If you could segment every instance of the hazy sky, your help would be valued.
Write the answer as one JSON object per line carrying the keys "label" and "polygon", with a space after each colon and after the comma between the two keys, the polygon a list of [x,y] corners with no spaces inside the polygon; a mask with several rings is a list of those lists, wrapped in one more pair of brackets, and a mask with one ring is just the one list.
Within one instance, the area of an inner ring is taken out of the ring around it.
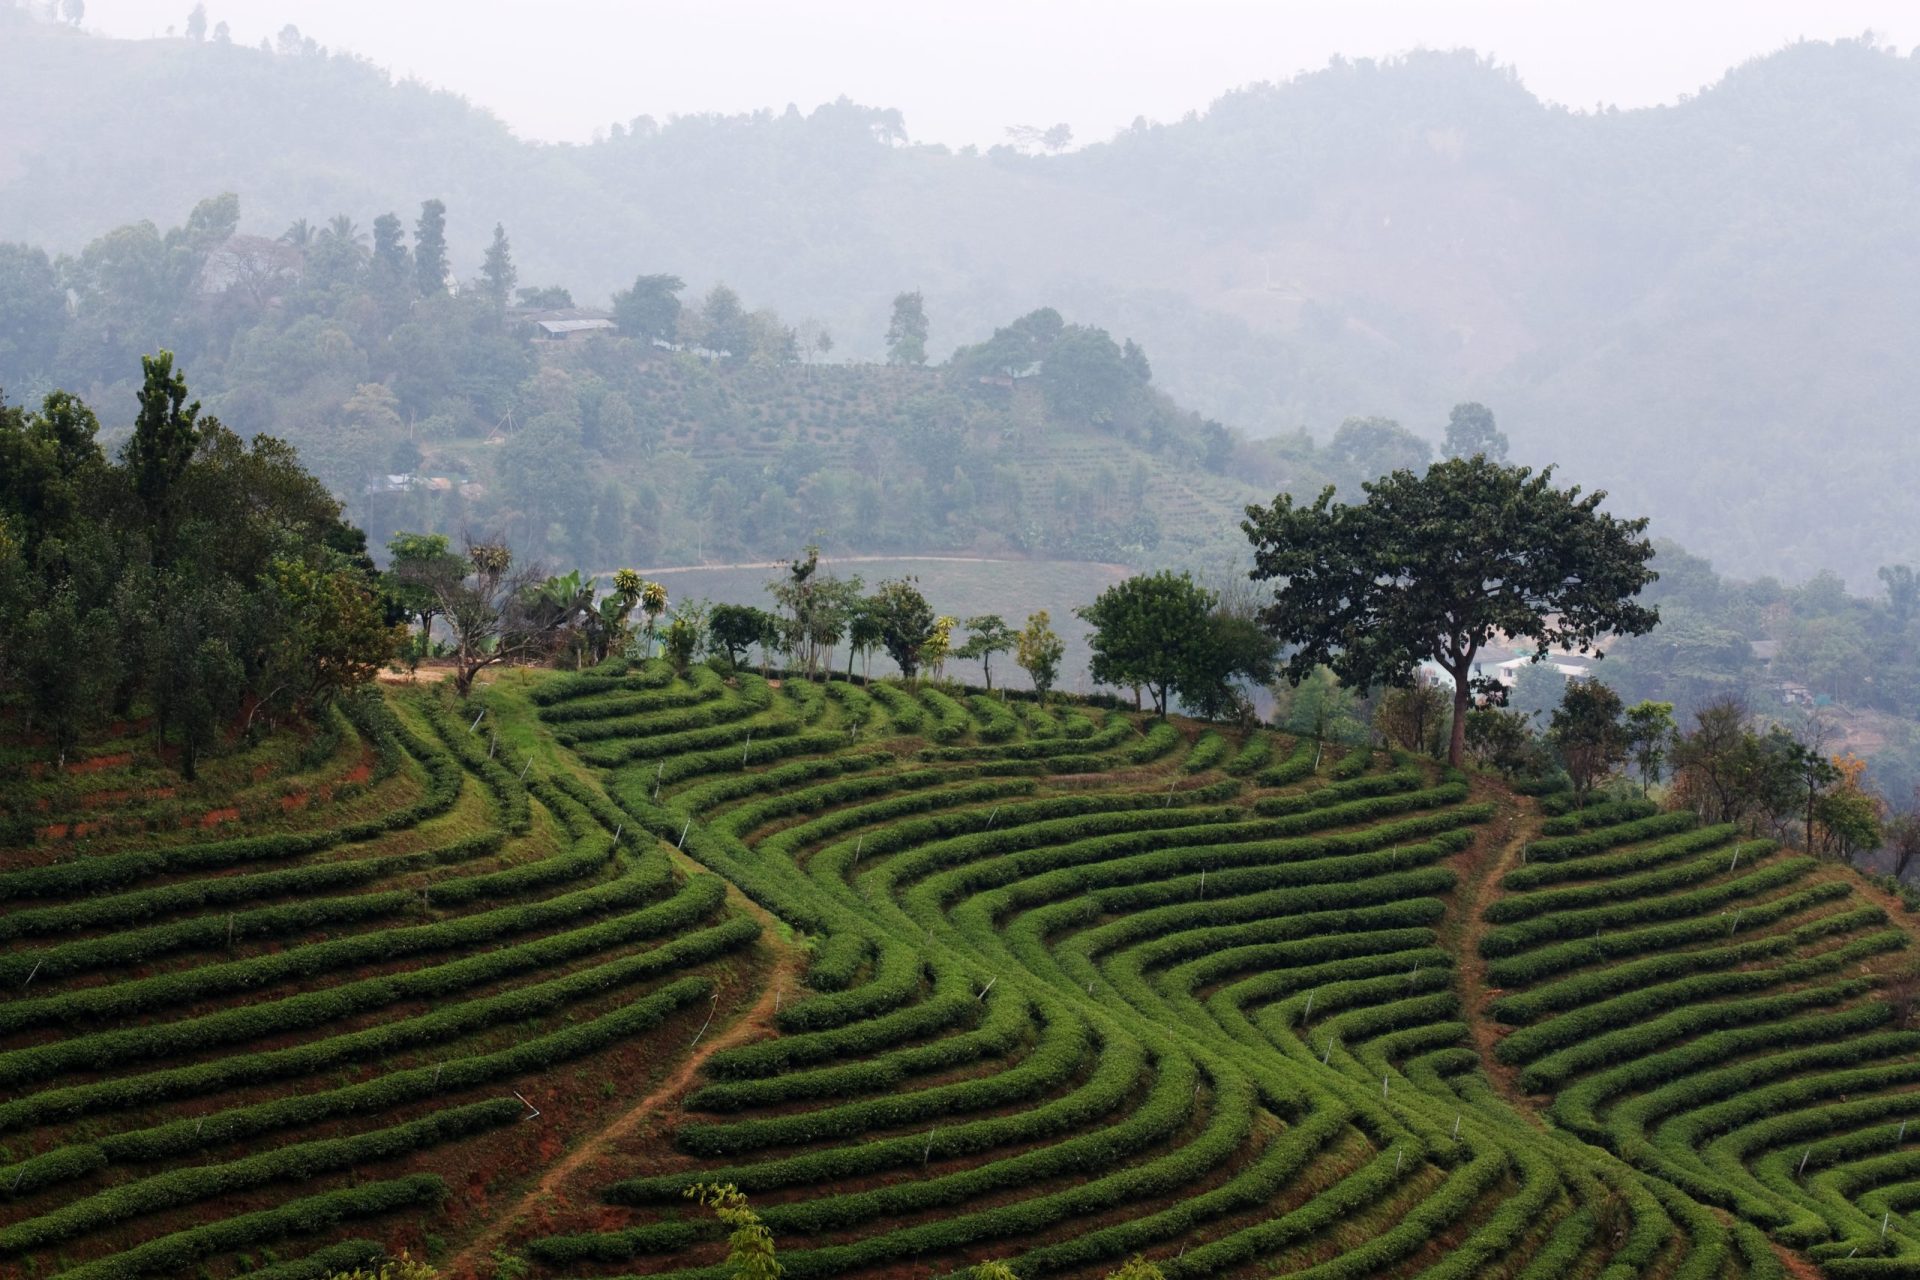
{"label": "hazy sky", "polygon": [[[1912,0],[1189,0],[980,0],[910,4],[892,0],[453,0],[207,0],[211,20],[229,22],[235,39],[255,43],[291,22],[315,40],[457,92],[497,113],[526,138],[583,141],[616,119],[800,105],[805,109],[844,94],[867,105],[899,107],[915,140],[988,145],[1002,140],[1006,125],[1069,123],[1080,141],[1103,139],[1141,115],[1163,121],[1203,107],[1227,88],[1323,66],[1331,55],[1380,56],[1420,47],[1470,46],[1516,67],[1540,96],[1583,108],[1601,101],[1625,107],[1667,101],[1713,82],[1730,65],[1799,37],[1855,36],[1869,29],[1905,50],[1920,38],[1920,7]],[[87,26],[121,36],[155,36],[183,23],[193,0],[87,0]]]}

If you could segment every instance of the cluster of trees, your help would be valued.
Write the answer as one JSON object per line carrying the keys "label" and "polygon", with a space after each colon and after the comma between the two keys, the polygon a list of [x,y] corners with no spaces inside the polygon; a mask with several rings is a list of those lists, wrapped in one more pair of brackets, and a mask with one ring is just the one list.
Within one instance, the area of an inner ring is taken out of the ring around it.
{"label": "cluster of trees", "polygon": [[751,605],[722,604],[703,610],[705,627],[702,647],[735,668],[746,665],[751,650],[758,647],[763,667],[781,654],[792,673],[824,678],[833,668],[833,650],[845,644],[847,678],[860,659],[863,677],[869,677],[873,652],[884,651],[905,679],[942,678],[949,659],[980,661],[987,689],[993,688],[993,660],[1006,653],[1027,674],[1038,695],[1044,699],[1058,679],[1065,648],[1046,611],[1035,612],[1018,631],[997,613],[960,619],[936,613],[912,576],[882,582],[868,595],[860,576],[841,577],[821,568],[818,547],[811,546],[767,587],[776,607],[767,611]]}
{"label": "cluster of trees", "polygon": [[[1655,563],[1662,577],[1647,595],[1660,609],[1664,620],[1658,632],[1615,645],[1608,657],[1609,679],[1627,698],[1670,700],[1685,717],[1732,697],[1806,732],[1817,717],[1839,724],[1867,715],[1884,744],[1874,752],[1868,771],[1876,786],[1890,794],[1904,794],[1920,783],[1920,578],[1909,564],[1883,565],[1876,574],[1882,593],[1877,599],[1852,595],[1837,576],[1825,572],[1795,587],[1770,578],[1742,582],[1719,576],[1708,561],[1661,541]],[[1516,700],[1536,706],[1539,693],[1522,687]]]}
{"label": "cluster of trees", "polygon": [[377,583],[391,611],[408,625],[399,656],[412,665],[431,656],[449,661],[457,688],[468,690],[481,671],[496,664],[550,664],[577,668],[615,656],[645,658],[659,652],[684,673],[695,661],[708,657],[726,670],[744,669],[755,657],[764,671],[778,661],[791,675],[824,680],[835,671],[835,651],[844,646],[849,680],[858,660],[867,679],[875,651],[885,652],[907,681],[943,678],[950,659],[978,661],[991,691],[994,659],[1009,654],[1044,699],[1058,679],[1065,648],[1046,611],[1036,612],[1017,630],[998,614],[961,619],[936,613],[912,577],[882,581],[869,593],[860,577],[842,577],[822,568],[818,547],[810,546],[767,586],[773,608],[670,599],[667,588],[628,568],[615,571],[605,591],[589,573],[548,574],[538,563],[520,564],[500,539],[471,539],[457,552],[444,535],[401,532],[389,542],[391,565]]}
{"label": "cluster of trees", "polygon": [[[1068,323],[1051,307],[1038,309],[996,330],[987,341],[957,349],[947,364],[949,373],[961,386],[1008,386],[1028,378],[1035,380],[1053,417],[1149,443],[1157,427],[1163,430],[1169,402],[1150,390],[1151,366],[1143,350],[1130,339],[1118,344],[1104,328]],[[909,321],[920,313],[917,293],[896,299],[894,321],[889,331],[889,346],[899,363],[900,334],[913,331],[903,324],[903,303]],[[916,345],[924,357],[925,321],[920,315]]]}
{"label": "cluster of trees", "polygon": [[[1399,470],[1420,471],[1436,459],[1432,441],[1391,418],[1376,416],[1349,416],[1322,442],[1303,431],[1276,436],[1248,460],[1266,474],[1277,470],[1289,479],[1295,492],[1308,492],[1329,484],[1342,494],[1358,497],[1366,482]],[[1490,409],[1477,402],[1462,402],[1452,408],[1443,429],[1439,457],[1451,459],[1483,455],[1496,464],[1509,462],[1509,442]]]}
{"label": "cluster of trees", "polygon": [[1737,697],[1722,697],[1698,709],[1686,730],[1676,720],[1672,703],[1646,701],[1628,705],[1614,688],[1598,679],[1569,680],[1543,734],[1535,735],[1528,714],[1489,706],[1469,712],[1468,737],[1475,757],[1510,774],[1564,769],[1579,799],[1611,781],[1625,782],[1630,770],[1642,795],[1664,780],[1669,803],[1696,811],[1704,822],[1741,824],[1756,833],[1792,840],[1810,851],[1846,859],[1887,846],[1895,851],[1895,874],[1903,875],[1920,847],[1920,822],[1912,812],[1896,812],[1865,778],[1865,762],[1848,753],[1832,753],[1818,730],[1806,737],[1777,722],[1758,717]]}
{"label": "cluster of trees", "polygon": [[1807,742],[1776,723],[1759,723],[1737,699],[1723,699],[1699,710],[1693,731],[1675,739],[1671,752],[1675,800],[1698,811],[1709,822],[1742,822],[1755,830],[1796,836],[1804,848],[1844,858],[1881,846],[1884,802],[1863,784],[1864,764],[1857,757],[1827,754],[1818,738]]}
{"label": "cluster of trees", "polygon": [[139,353],[165,347],[178,353],[218,411],[294,442],[322,477],[350,494],[380,472],[412,470],[419,439],[493,427],[510,412],[535,363],[528,343],[505,323],[517,276],[505,230],[498,228],[478,275],[456,289],[442,201],[423,202],[411,234],[396,213],[381,214],[366,228],[344,213],[319,226],[300,219],[276,239],[240,233],[238,199],[227,194],[199,203],[182,226],[163,232],[144,222],[116,229],[57,261],[26,245],[0,245],[0,313],[9,317],[0,341],[0,385],[31,393],[58,385],[116,391]]}
{"label": "cluster of trees", "polygon": [[[1285,668],[1292,690],[1281,712],[1316,733],[1355,725],[1357,699],[1344,689],[1373,690],[1371,725],[1399,746],[1444,753],[1456,766],[1469,754],[1510,774],[1564,769],[1580,799],[1631,762],[1643,791],[1671,771],[1671,796],[1713,822],[1739,822],[1801,840],[1805,847],[1843,857],[1879,847],[1890,828],[1895,848],[1920,838],[1909,817],[1887,819],[1887,807],[1864,777],[1864,761],[1827,750],[1823,734],[1797,735],[1777,720],[1756,719],[1738,697],[1721,695],[1691,708],[1693,729],[1678,731],[1673,701],[1641,697],[1630,704],[1613,684],[1594,679],[1567,680],[1549,707],[1510,706],[1511,688],[1473,673],[1477,652],[1493,640],[1532,642],[1537,662],[1555,648],[1587,652],[1602,639],[1647,637],[1662,620],[1659,608],[1638,599],[1658,580],[1644,519],[1622,519],[1600,509],[1605,494],[1554,488],[1551,474],[1501,464],[1487,452],[1500,446],[1489,416],[1455,412],[1454,456],[1418,474],[1404,469],[1362,486],[1365,502],[1335,504],[1331,487],[1309,506],[1280,495],[1271,506],[1250,508],[1245,530],[1255,549],[1255,577],[1277,585],[1259,620],[1289,650]],[[1888,570],[1889,614],[1915,604],[1911,574]],[[1427,675],[1429,666],[1452,678],[1450,700]]]}
{"label": "cluster of trees", "polygon": [[1219,594],[1194,582],[1189,574],[1165,571],[1129,578],[1105,590],[1090,604],[1075,612],[1092,626],[1090,674],[1095,681],[1133,689],[1137,705],[1144,688],[1157,714],[1164,715],[1174,697],[1193,714],[1208,719],[1244,719],[1252,716],[1252,691],[1270,681],[1276,673],[1276,643],[1243,603],[1223,603]]}
{"label": "cluster of trees", "polygon": [[228,732],[313,712],[373,675],[398,642],[360,531],[343,520],[340,507],[283,442],[261,435],[247,443],[192,401],[169,352],[145,358],[136,420],[117,457],[110,460],[98,441],[99,422],[82,401],[61,391],[48,394],[36,411],[0,404],[0,701],[16,712],[29,732],[44,735],[62,759],[84,733],[110,720],[149,715],[157,745],[178,747],[181,769],[192,779],[199,756]]}
{"label": "cluster of trees", "polygon": [[679,295],[687,288],[684,280],[674,274],[641,274],[631,287],[613,294],[613,317],[625,337],[672,348],[694,350],[729,363],[791,364],[826,357],[834,347],[830,331],[812,320],[792,328],[772,309],[747,310],[738,293],[723,283],[714,285],[694,306],[683,305]]}
{"label": "cluster of trees", "polygon": [[388,543],[391,565],[380,584],[391,607],[412,627],[401,652],[411,668],[430,655],[450,659],[456,688],[464,695],[481,671],[498,664],[543,663],[580,667],[616,656],[650,656],[658,641],[682,672],[693,662],[704,628],[704,607],[684,605],[663,631],[659,623],[669,604],[667,588],[626,567],[612,574],[611,589],[602,593],[594,576],[576,569],[563,575],[548,574],[538,563],[520,564],[503,540],[469,538],[457,553],[444,535],[400,532]]}

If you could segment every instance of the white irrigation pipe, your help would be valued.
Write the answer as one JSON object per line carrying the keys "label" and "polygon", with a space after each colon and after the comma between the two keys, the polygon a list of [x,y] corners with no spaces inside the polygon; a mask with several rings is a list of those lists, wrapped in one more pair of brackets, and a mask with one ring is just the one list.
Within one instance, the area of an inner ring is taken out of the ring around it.
{"label": "white irrigation pipe", "polygon": [[689,1048],[695,1047],[710,1024],[717,1007],[718,994],[716,992],[712,997],[712,1002],[708,1016],[694,1038],[690,1043]]}

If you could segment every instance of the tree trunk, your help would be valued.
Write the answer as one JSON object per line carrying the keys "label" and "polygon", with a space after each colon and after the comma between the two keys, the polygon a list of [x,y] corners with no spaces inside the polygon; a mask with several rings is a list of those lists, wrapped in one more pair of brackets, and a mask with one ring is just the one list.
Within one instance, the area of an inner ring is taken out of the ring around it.
{"label": "tree trunk", "polygon": [[1453,768],[1461,767],[1464,758],[1466,721],[1469,699],[1469,678],[1463,670],[1454,672],[1453,718],[1450,730],[1448,761]]}

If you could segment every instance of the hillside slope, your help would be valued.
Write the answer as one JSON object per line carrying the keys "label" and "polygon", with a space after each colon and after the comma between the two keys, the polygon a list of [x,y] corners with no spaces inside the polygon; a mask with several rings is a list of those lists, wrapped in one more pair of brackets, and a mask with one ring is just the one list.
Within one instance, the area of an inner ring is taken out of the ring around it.
{"label": "hillside slope", "polygon": [[[1543,106],[1508,73],[1461,53],[1342,64],[1286,84],[1233,92],[1195,119],[1138,129],[1064,157],[974,156],[903,144],[889,114],[841,102],[811,113],[643,122],[591,147],[524,145],[485,114],[347,59],[171,41],[118,42],[88,37],[0,11],[16,72],[0,85],[0,236],[70,248],[134,216],[166,221],[210,191],[237,190],[253,230],[271,233],[320,207],[369,217],[437,194],[457,212],[451,232],[460,262],[474,263],[495,220],[515,232],[527,274],[603,298],[641,271],[677,270],[700,286],[723,277],[787,312],[826,320],[855,355],[874,355],[894,291],[924,289],[941,351],[1043,303],[1144,341],[1180,400],[1260,434],[1305,425],[1323,433],[1349,413],[1388,413],[1433,436],[1450,405],[1467,398],[1494,404],[1524,460],[1563,462],[1734,572],[1799,577],[1832,566],[1864,586],[1877,565],[1916,554],[1899,490],[1878,480],[1917,462],[1905,407],[1913,402],[1919,284],[1920,63],[1857,43],[1797,45],[1733,71],[1720,84],[1674,107],[1583,115]],[[1800,517],[1843,509],[1846,524]]]}
{"label": "hillside slope", "polygon": [[689,1182],[731,1179],[754,1196],[792,1276],[946,1274],[980,1258],[1010,1258],[1021,1276],[1095,1276],[1137,1251],[1174,1276],[1619,1277],[1909,1274],[1920,1261],[1909,1128],[1920,1049],[1900,983],[1912,929],[1852,873],[1633,803],[1543,819],[1536,804],[1413,758],[1137,717],[1084,704],[1003,702],[952,688],[777,682],[616,662],[578,675],[512,673],[456,706],[441,688],[390,689],[306,743],[225,758],[180,792],[125,740],[49,776],[12,754],[16,815],[0,865],[13,999],[4,1006],[0,1259],[75,1280],[253,1272],[293,1280],[384,1246],[423,1249],[460,1278],[519,1254],[539,1276],[720,1275],[715,1225],[677,1207]]}

